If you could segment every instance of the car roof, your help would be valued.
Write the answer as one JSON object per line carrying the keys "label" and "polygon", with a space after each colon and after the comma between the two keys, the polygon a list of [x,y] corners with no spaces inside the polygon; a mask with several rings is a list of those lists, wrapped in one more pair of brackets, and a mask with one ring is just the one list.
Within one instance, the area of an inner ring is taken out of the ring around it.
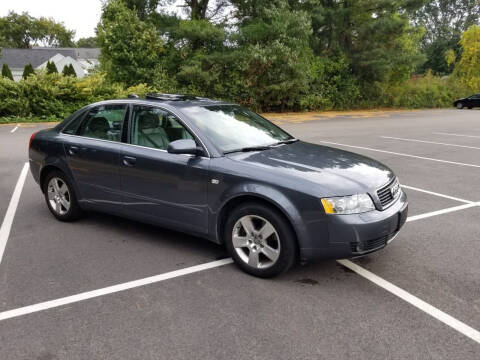
{"label": "car roof", "polygon": [[188,95],[174,94],[147,94],[143,99],[133,94],[126,99],[106,100],[92,104],[89,106],[116,103],[129,103],[145,105],[147,104],[158,105],[167,105],[167,107],[176,108],[184,108],[197,106],[226,105],[232,105],[232,103],[206,98]]}

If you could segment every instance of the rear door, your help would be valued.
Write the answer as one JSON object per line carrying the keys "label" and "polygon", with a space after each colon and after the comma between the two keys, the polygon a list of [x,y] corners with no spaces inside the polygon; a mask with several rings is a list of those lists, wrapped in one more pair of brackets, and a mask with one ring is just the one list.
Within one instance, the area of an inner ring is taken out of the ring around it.
{"label": "rear door", "polygon": [[132,114],[130,122],[129,143],[124,145],[121,154],[121,184],[125,209],[130,214],[138,218],[201,234],[206,234],[208,229],[207,188],[210,159],[206,155],[202,156],[171,154],[166,151],[168,144],[172,141],[182,139],[195,139],[193,135],[179,120],[176,116],[167,111],[156,107],[137,105],[132,107]]}
{"label": "rear door", "polygon": [[119,166],[122,131],[127,107],[126,104],[111,104],[94,107],[87,112],[77,128],[67,129],[63,132],[64,138],[64,148],[67,162],[79,190],[79,197],[83,203],[95,208],[110,210],[120,210],[121,203]]}

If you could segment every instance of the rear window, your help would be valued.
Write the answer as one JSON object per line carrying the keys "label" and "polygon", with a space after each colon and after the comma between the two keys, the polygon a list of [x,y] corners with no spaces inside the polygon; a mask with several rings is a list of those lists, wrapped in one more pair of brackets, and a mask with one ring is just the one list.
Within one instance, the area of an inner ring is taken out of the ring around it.
{"label": "rear window", "polygon": [[[122,104],[113,104],[111,105],[103,105],[90,109],[83,119],[78,127],[76,128],[72,125],[73,134],[86,137],[114,141],[121,141],[121,136],[126,110],[126,105]],[[63,132],[67,133],[69,132],[65,131]]]}
{"label": "rear window", "polygon": [[86,112],[81,110],[77,112],[73,114],[72,113],[73,120],[69,121],[68,122],[67,126],[64,127],[62,131],[63,133],[72,135],[76,134],[76,132],[80,125],[82,119],[85,113]]}

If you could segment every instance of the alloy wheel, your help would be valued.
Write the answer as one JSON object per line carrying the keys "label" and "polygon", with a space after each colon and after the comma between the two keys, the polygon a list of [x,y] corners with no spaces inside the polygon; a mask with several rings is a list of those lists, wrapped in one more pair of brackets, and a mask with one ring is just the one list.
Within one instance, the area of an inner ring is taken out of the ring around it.
{"label": "alloy wheel", "polygon": [[263,269],[268,268],[274,265],[278,259],[280,254],[280,241],[278,233],[272,224],[267,220],[259,216],[253,215],[247,215],[240,218],[235,224],[232,233],[232,242],[235,251],[242,261],[254,268],[259,269]]}
{"label": "alloy wheel", "polygon": [[49,182],[47,188],[48,196],[48,200],[51,208],[59,215],[65,215],[69,211],[71,203],[71,199],[69,190],[67,185],[63,179],[56,177],[52,177]]}

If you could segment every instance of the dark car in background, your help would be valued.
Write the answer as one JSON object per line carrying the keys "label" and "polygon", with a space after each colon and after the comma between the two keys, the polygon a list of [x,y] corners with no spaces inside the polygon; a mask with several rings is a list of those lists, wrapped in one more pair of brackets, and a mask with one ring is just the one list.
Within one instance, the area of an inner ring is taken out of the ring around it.
{"label": "dark car in background", "polygon": [[239,267],[251,274],[263,277],[274,276],[290,268],[298,259],[304,262],[319,258],[349,258],[361,256],[385,247],[397,234],[407,219],[407,198],[393,172],[386,166],[372,159],[350,152],[300,141],[259,115],[238,105],[201,98],[180,95],[152,94],[143,99],[133,98],[100,102],[79,110],[57,126],[32,135],[29,147],[31,172],[43,191],[49,210],[58,220],[69,221],[76,219],[86,210],[101,211],[185,232],[225,245]]}
{"label": "dark car in background", "polygon": [[476,94],[465,98],[459,99],[454,101],[453,105],[458,109],[461,109],[466,108],[471,109],[474,107],[480,107],[480,94]]}

